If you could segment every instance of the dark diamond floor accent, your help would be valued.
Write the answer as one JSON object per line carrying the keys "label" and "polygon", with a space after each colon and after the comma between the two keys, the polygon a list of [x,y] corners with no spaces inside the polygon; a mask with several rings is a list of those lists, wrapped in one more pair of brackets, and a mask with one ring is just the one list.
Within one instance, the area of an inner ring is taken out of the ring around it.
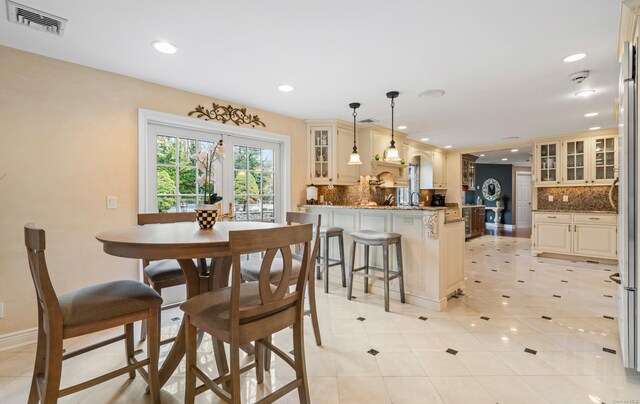
{"label": "dark diamond floor accent", "polygon": [[607,319],[614,320],[614,317],[605,315],[603,315],[603,318]]}
{"label": "dark diamond floor accent", "polygon": [[510,261],[504,261],[504,263],[510,263]]}
{"label": "dark diamond floor accent", "polygon": [[357,299],[357,297],[356,296],[352,296],[351,299]]}
{"label": "dark diamond floor accent", "polygon": [[559,295],[553,295],[554,298],[561,298],[561,296]]}
{"label": "dark diamond floor accent", "polygon": [[173,321],[179,321],[182,319],[179,317],[174,317],[170,319]]}
{"label": "dark diamond floor accent", "polygon": [[485,254],[485,256],[489,257],[490,255],[489,254]]}
{"label": "dark diamond floor accent", "polygon": [[449,348],[445,351],[450,354],[455,355],[459,352],[458,351],[454,349]]}
{"label": "dark diamond floor accent", "polygon": [[490,270],[493,272],[498,272],[498,270],[494,269]]}
{"label": "dark diamond floor accent", "polygon": [[613,282],[610,280],[604,280],[604,282],[609,283]]}
{"label": "dark diamond floor accent", "polygon": [[552,320],[552,318],[547,316],[543,316],[540,318],[547,320]]}
{"label": "dark diamond floor accent", "polygon": [[531,272],[535,272],[535,270],[531,269],[528,270]]}
{"label": "dark diamond floor accent", "polygon": [[428,320],[428,318],[424,316],[419,316],[418,319],[424,321]]}
{"label": "dark diamond floor accent", "polygon": [[616,350],[604,347],[603,346],[603,351],[609,353],[610,353],[615,355],[616,354]]}
{"label": "dark diamond floor accent", "polygon": [[519,254],[515,254],[516,257],[521,256]]}
{"label": "dark diamond floor accent", "polygon": [[473,281],[476,283],[481,283],[481,281],[477,280]]}
{"label": "dark diamond floor accent", "polygon": [[378,351],[374,349],[370,349],[370,350],[366,352],[374,356],[380,353],[378,352],[380,351]]}
{"label": "dark diamond floor accent", "polygon": [[478,262],[474,261],[471,261],[471,263],[475,263],[474,264]]}
{"label": "dark diamond floor accent", "polygon": [[490,318],[485,316],[481,316],[480,319],[488,321],[489,319],[490,321]]}
{"label": "dark diamond floor accent", "polygon": [[516,281],[520,283],[525,283],[525,281],[521,280]]}
{"label": "dark diamond floor accent", "polygon": [[570,272],[574,272],[573,271],[572,269],[566,269],[566,271]]}
{"label": "dark diamond floor accent", "polygon": [[566,280],[561,280],[561,283],[568,283],[568,281]]}
{"label": "dark diamond floor accent", "polygon": [[604,271],[609,272],[611,272],[611,269],[604,269]]}
{"label": "dark diamond floor accent", "polygon": [[508,295],[502,295],[503,298],[510,298],[510,296]]}
{"label": "dark diamond floor accent", "polygon": [[607,294],[603,295],[604,297],[611,298],[614,296],[610,295],[605,295]]}
{"label": "dark diamond floor accent", "polygon": [[361,321],[365,321],[367,319],[363,317],[358,317],[357,320]]}
{"label": "dark diamond floor accent", "polygon": [[535,355],[537,354],[537,351],[529,348],[525,348],[524,352]]}

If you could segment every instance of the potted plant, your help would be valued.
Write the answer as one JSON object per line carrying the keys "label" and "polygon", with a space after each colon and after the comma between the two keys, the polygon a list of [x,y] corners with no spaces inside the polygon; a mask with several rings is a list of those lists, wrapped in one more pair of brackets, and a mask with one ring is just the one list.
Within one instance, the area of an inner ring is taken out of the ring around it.
{"label": "potted plant", "polygon": [[496,203],[496,207],[502,207],[502,199],[501,195],[497,195],[495,199]]}
{"label": "potted plant", "polygon": [[224,151],[224,146],[221,139],[214,147],[210,147],[209,150],[204,151],[191,155],[196,162],[196,170],[199,175],[196,181],[202,191],[202,203],[197,205],[196,210],[198,223],[201,229],[211,229],[215,223],[218,215],[216,204],[224,199],[215,192],[213,166],[214,162],[222,158]]}
{"label": "potted plant", "polygon": [[374,157],[375,160],[378,161],[380,160],[380,158],[379,154],[376,154]]}

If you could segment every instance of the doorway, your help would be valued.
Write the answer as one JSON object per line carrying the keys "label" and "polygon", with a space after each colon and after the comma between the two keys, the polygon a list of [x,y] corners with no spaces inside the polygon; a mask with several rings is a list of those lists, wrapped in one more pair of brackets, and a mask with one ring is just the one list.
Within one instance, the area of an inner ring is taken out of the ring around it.
{"label": "doorway", "polygon": [[515,194],[516,200],[516,228],[530,228],[532,224],[531,199],[531,172],[516,172],[516,190]]}

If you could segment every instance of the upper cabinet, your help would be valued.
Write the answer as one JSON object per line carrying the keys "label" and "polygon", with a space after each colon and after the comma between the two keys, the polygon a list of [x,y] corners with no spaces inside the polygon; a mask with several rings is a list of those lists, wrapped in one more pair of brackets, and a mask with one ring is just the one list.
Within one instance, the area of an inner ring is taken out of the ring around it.
{"label": "upper cabinet", "polygon": [[353,142],[353,129],[347,125],[337,121],[308,121],[307,126],[309,138],[309,155],[308,178],[311,183],[322,184],[351,185],[359,182],[359,166],[347,164],[352,150]]}
{"label": "upper cabinet", "polygon": [[555,185],[560,184],[560,177],[559,173],[560,167],[559,163],[560,157],[560,141],[553,142],[537,143],[535,148],[537,180],[537,185]]}
{"label": "upper cabinet", "polygon": [[597,135],[592,137],[569,138],[556,141],[549,141],[536,143],[535,148],[536,186],[564,186],[605,184],[610,185],[617,175],[618,160],[617,151],[617,135]]}
{"label": "upper cabinet", "polygon": [[591,183],[603,183],[610,184],[617,176],[618,163],[617,142],[617,138],[614,134],[607,136],[594,136],[591,140],[591,146],[592,150],[591,157]]}
{"label": "upper cabinet", "polygon": [[471,155],[467,154],[463,154],[462,157],[461,177],[462,185],[462,189],[464,190],[475,189],[475,163],[478,157]]}
{"label": "upper cabinet", "polygon": [[431,152],[432,157],[433,179],[432,189],[447,189],[447,173],[446,169],[447,165],[447,159],[446,155],[442,153],[437,151]]}

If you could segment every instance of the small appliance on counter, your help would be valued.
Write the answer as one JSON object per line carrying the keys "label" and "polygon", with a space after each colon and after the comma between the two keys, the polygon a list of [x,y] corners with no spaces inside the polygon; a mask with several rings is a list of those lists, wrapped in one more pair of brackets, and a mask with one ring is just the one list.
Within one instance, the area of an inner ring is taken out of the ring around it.
{"label": "small appliance on counter", "polygon": [[445,206],[445,195],[438,194],[434,194],[432,197],[431,206]]}
{"label": "small appliance on counter", "polygon": [[310,205],[314,205],[318,203],[318,189],[312,184],[306,187],[306,203]]}

